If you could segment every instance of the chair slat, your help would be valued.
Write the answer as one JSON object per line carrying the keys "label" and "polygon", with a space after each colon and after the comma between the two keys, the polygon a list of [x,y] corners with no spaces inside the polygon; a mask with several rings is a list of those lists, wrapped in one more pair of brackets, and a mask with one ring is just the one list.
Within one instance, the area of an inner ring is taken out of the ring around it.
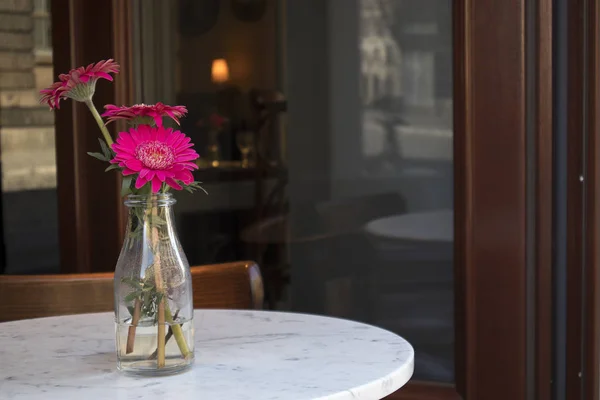
{"label": "chair slat", "polygon": [[[88,274],[39,275],[0,275],[0,322],[23,319],[95,312],[113,311],[113,273],[94,273]],[[264,292],[262,279],[259,268],[253,261],[236,262],[192,267],[191,271],[194,294],[194,308],[258,309],[262,308]]]}

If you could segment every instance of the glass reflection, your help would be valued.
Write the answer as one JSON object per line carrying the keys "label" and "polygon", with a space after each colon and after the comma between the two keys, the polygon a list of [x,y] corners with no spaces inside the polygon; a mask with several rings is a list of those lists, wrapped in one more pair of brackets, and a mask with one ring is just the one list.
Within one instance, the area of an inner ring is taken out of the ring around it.
{"label": "glass reflection", "polygon": [[[406,337],[416,347],[416,379],[453,382],[453,300],[452,49],[450,0],[271,0],[247,17],[232,9],[230,2],[173,1],[140,3],[141,42],[136,61],[144,66],[143,89],[137,101],[148,103],[162,99],[186,105],[191,112],[181,126],[200,149],[219,147],[218,163],[206,153],[196,179],[204,182],[210,196],[193,198],[178,192],[177,219],[182,243],[192,265],[246,259],[258,261],[265,279],[266,307],[339,316],[365,321],[394,331]],[[215,133],[215,114],[224,121]]]}

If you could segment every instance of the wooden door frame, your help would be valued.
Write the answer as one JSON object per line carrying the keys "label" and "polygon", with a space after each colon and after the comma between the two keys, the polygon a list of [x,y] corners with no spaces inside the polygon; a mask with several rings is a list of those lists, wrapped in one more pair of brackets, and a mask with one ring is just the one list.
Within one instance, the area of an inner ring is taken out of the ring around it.
{"label": "wooden door frame", "polygon": [[589,184],[586,194],[587,209],[585,218],[588,222],[586,226],[585,278],[586,286],[585,290],[584,307],[586,317],[583,331],[584,335],[584,368],[583,383],[585,399],[596,400],[600,399],[600,253],[600,120],[600,108],[600,6],[596,0],[588,2],[587,15],[587,44],[588,54],[587,58],[588,72],[587,92],[586,97],[588,113],[586,130],[588,138],[586,172],[586,180]]}
{"label": "wooden door frame", "polygon": [[596,0],[570,0],[568,4],[568,23],[569,27],[568,48],[568,133],[567,142],[568,148],[567,171],[568,182],[567,205],[567,233],[568,237],[567,258],[567,350],[566,381],[567,399],[600,400],[600,309],[600,118],[598,114],[600,105],[600,9]]}
{"label": "wooden door frame", "polygon": [[[114,267],[123,241],[123,209],[120,197],[120,177],[114,173],[105,173],[103,164],[87,155],[87,151],[98,151],[99,145],[97,139],[100,135],[95,121],[83,104],[66,100],[55,114],[57,179],[61,272],[66,273],[111,271]],[[105,104],[124,104],[131,99],[132,90],[130,53],[129,49],[130,41],[121,39],[129,37],[130,22],[129,1],[111,1],[99,8],[88,0],[52,0],[51,5],[53,48],[53,64],[55,75],[66,72],[73,68],[109,58],[116,58],[122,67],[120,75],[112,85],[107,82],[99,82],[94,100],[99,109]],[[114,135],[120,124],[111,124],[108,129]]]}
{"label": "wooden door frame", "polygon": [[535,342],[533,367],[534,371],[534,398],[538,400],[552,399],[553,363],[552,347],[553,339],[553,302],[554,224],[554,108],[553,45],[554,41],[553,0],[537,0],[535,6],[535,25],[536,44],[534,73],[537,79],[534,86],[535,130],[535,169],[537,173],[535,179],[535,245],[534,303],[535,317],[533,338]]}
{"label": "wooden door frame", "polygon": [[[454,128],[455,200],[456,386],[414,382],[388,398],[400,400],[449,399],[523,400],[533,398],[543,400],[551,398],[551,358],[553,189],[552,6],[552,0],[538,0],[530,5],[528,1],[454,0]],[[528,41],[535,41],[528,49]],[[528,126],[528,118],[534,119]]]}

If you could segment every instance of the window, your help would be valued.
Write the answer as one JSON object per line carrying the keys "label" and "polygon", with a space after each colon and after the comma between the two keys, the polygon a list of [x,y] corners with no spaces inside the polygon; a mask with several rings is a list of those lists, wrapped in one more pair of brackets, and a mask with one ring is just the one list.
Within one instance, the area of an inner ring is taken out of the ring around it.
{"label": "window", "polygon": [[52,57],[50,34],[49,1],[1,2],[0,7],[0,35],[6,39],[0,42],[0,141],[2,180],[1,208],[3,219],[0,225],[0,235],[4,252],[0,258],[0,269],[7,273],[47,273],[59,271],[58,237],[54,116],[47,108],[39,104],[39,90],[53,82]]}

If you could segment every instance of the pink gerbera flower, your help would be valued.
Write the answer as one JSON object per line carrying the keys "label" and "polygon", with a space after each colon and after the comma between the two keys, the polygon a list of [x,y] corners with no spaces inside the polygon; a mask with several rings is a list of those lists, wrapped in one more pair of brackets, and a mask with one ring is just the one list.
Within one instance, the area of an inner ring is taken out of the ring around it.
{"label": "pink gerbera flower", "polygon": [[67,98],[82,102],[90,101],[95,91],[96,82],[101,78],[111,81],[113,80],[111,73],[115,74],[119,72],[120,66],[112,59],[90,64],[86,67],[80,67],[72,70],[67,74],[63,74],[59,75],[59,81],[54,83],[49,87],[40,91],[42,95],[40,102],[45,103],[52,109],[58,109],[60,101]]}
{"label": "pink gerbera flower", "polygon": [[108,117],[108,123],[121,119],[133,120],[137,124],[150,124],[154,123],[158,126],[162,126],[162,119],[166,116],[171,118],[179,125],[179,118],[183,117],[187,112],[186,106],[170,106],[159,102],[153,105],[139,104],[131,106],[123,106],[119,107],[114,105],[105,105],[105,112],[101,115],[104,117]]}
{"label": "pink gerbera flower", "polygon": [[157,193],[161,188],[163,182],[177,190],[182,190],[181,182],[187,186],[194,181],[191,171],[198,168],[194,161],[200,156],[192,149],[193,145],[190,138],[178,131],[160,126],[153,127],[146,125],[141,125],[126,132],[120,132],[116,142],[112,147],[116,153],[115,158],[110,162],[124,168],[123,175],[139,174],[134,186],[139,189],[151,181],[152,192]]}

